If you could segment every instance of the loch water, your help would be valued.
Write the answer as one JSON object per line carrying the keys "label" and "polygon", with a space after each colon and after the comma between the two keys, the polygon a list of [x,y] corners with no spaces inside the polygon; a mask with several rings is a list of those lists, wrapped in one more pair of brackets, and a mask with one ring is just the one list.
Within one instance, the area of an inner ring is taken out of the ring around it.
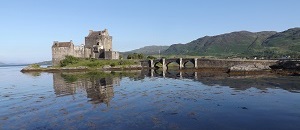
{"label": "loch water", "polygon": [[149,70],[126,72],[80,72],[48,73],[21,73],[22,66],[15,66],[11,67],[0,67],[0,129],[105,129],[119,130],[128,129],[132,130],[135,129],[141,130],[154,129],[223,129],[238,130],[245,129],[254,130],[265,129],[300,130],[300,77],[294,76],[265,75],[243,76],[230,76],[225,73],[211,72],[180,72],[176,71],[172,72],[164,72],[157,70]]}

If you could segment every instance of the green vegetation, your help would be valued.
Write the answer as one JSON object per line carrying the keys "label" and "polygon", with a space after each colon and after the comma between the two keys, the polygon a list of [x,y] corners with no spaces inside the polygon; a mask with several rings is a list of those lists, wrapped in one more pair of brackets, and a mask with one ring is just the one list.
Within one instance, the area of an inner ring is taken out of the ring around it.
{"label": "green vegetation", "polygon": [[157,59],[157,58],[151,55],[146,57],[148,58],[146,59]]}
{"label": "green vegetation", "polygon": [[79,63],[80,59],[80,58],[75,57],[71,56],[66,56],[64,60],[60,61],[60,66],[63,67],[70,65],[73,65]]}
{"label": "green vegetation", "polygon": [[34,68],[40,68],[40,65],[38,64],[32,64],[30,65],[29,66],[29,67]]}
{"label": "green vegetation", "polygon": [[139,54],[137,53],[132,53],[134,54],[129,54],[127,57],[127,59],[144,59],[144,54],[140,53]]}
{"label": "green vegetation", "polygon": [[78,58],[71,56],[66,56],[66,58],[64,60],[60,61],[60,67],[76,67],[83,66],[91,68],[101,68],[106,65],[109,65],[113,67],[116,66],[136,65],[138,64],[138,61],[134,60],[103,60],[82,58]]}

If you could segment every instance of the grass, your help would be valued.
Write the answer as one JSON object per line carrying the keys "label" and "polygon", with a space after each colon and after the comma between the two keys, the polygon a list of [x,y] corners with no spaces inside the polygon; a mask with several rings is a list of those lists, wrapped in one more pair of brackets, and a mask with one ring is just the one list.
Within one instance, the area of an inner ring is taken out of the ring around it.
{"label": "grass", "polygon": [[36,68],[40,68],[40,65],[38,64],[32,64],[30,65],[29,66],[29,67]]}
{"label": "grass", "polygon": [[59,63],[61,63],[60,67],[77,67],[82,66],[92,68],[101,68],[107,65],[112,66],[110,67],[120,66],[137,65],[139,64],[139,61],[137,60],[104,60],[92,59],[82,58],[78,58],[71,56],[66,56],[66,58]]}

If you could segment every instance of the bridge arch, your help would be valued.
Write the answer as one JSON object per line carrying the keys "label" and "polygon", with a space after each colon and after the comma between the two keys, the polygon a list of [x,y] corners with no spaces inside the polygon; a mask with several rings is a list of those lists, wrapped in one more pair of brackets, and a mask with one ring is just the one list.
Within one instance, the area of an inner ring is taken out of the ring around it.
{"label": "bridge arch", "polygon": [[158,64],[159,64],[163,65],[162,64],[159,60],[158,62],[154,62],[153,65],[153,67],[158,68],[159,68]]}
{"label": "bridge arch", "polygon": [[166,60],[166,67],[168,68],[173,67],[170,65],[174,64],[174,67],[178,67],[180,70],[180,62],[177,60]]}
{"label": "bridge arch", "polygon": [[183,67],[186,68],[188,68],[188,65],[191,64],[192,64],[192,68],[196,67],[195,66],[195,62],[191,61],[193,60],[187,60],[189,61],[185,61],[183,64]]}

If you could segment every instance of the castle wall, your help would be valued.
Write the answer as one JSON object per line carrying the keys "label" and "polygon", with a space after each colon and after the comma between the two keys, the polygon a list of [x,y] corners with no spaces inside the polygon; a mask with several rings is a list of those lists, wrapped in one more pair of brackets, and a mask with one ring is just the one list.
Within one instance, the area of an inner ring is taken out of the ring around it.
{"label": "castle wall", "polygon": [[93,48],[94,45],[98,45],[99,43],[99,46],[103,46],[103,49],[106,51],[112,51],[112,38],[111,36],[101,35],[97,35],[95,36],[91,36],[85,37],[85,47],[88,48]]}
{"label": "castle wall", "polygon": [[84,58],[91,58],[91,56],[92,50],[89,48],[84,48]]}
{"label": "castle wall", "polygon": [[112,59],[119,59],[119,52],[113,51]]}
{"label": "castle wall", "polygon": [[84,48],[83,46],[74,46],[74,51],[73,56],[75,57],[84,58],[85,57]]}
{"label": "castle wall", "polygon": [[112,37],[110,36],[102,36],[100,37],[101,41],[100,39],[101,43],[103,43],[104,50],[107,51],[112,51]]}
{"label": "castle wall", "polygon": [[94,46],[92,45],[97,45],[98,40],[99,42],[99,37],[85,37],[85,47],[87,48],[91,48]]}
{"label": "castle wall", "polygon": [[71,47],[52,47],[52,65],[54,66],[58,66],[60,65],[60,61],[66,58],[64,57],[68,55],[73,55],[74,51],[74,46],[69,46]]}
{"label": "castle wall", "polygon": [[105,59],[119,59],[119,53],[115,51],[105,51]]}

